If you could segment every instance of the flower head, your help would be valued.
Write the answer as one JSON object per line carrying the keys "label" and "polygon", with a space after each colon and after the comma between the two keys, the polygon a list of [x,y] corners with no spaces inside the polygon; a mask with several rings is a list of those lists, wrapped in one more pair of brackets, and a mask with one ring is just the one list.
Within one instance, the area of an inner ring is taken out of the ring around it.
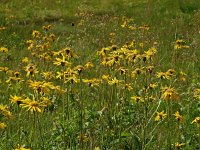
{"label": "flower head", "polygon": [[157,116],[155,117],[155,121],[161,121],[165,118],[167,114],[165,113],[164,112],[164,111],[160,112],[157,112]]}

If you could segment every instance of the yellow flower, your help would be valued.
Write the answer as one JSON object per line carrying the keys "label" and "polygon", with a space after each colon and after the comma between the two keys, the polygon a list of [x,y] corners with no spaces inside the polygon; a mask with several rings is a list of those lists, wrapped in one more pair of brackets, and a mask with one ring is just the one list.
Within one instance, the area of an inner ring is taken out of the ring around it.
{"label": "yellow flower", "polygon": [[179,99],[179,95],[178,94],[174,88],[167,87],[163,87],[165,88],[162,88],[162,93],[163,91],[162,98],[165,100],[170,100],[170,99],[174,100],[178,100]]}
{"label": "yellow flower", "polygon": [[170,78],[174,76],[176,75],[174,75],[175,71],[176,70],[170,69],[169,69],[166,73],[167,77]]}
{"label": "yellow flower", "polygon": [[157,112],[157,116],[155,117],[155,121],[161,121],[165,118],[167,114],[164,113],[164,111],[160,112]]}
{"label": "yellow flower", "polygon": [[88,62],[83,66],[86,68],[90,68],[94,67],[93,63],[89,62]]}
{"label": "yellow flower", "polygon": [[0,73],[1,71],[6,73],[9,69],[8,67],[0,67]]}
{"label": "yellow flower", "polygon": [[28,63],[29,61],[28,57],[24,57],[21,61],[23,63]]}
{"label": "yellow flower", "polygon": [[22,145],[20,145],[18,144],[16,148],[12,150],[32,150],[30,148],[26,148]]}
{"label": "yellow flower", "polygon": [[54,77],[52,72],[50,71],[46,71],[48,72],[43,72],[41,73],[44,78],[49,80],[53,78]]}
{"label": "yellow flower", "polygon": [[183,121],[183,116],[181,115],[180,114],[178,111],[174,114],[176,120],[179,122]]}
{"label": "yellow flower", "polygon": [[5,129],[7,126],[4,122],[0,122],[0,129]]}
{"label": "yellow flower", "polygon": [[181,147],[185,145],[185,143],[180,143],[176,142],[175,144],[175,148],[179,150]]}
{"label": "yellow flower", "polygon": [[200,99],[200,89],[195,89],[194,93],[194,97],[198,99]]}
{"label": "yellow flower", "polygon": [[130,98],[132,99],[132,100],[138,103],[139,102],[144,102],[144,99],[142,97],[138,96],[134,96]]}
{"label": "yellow flower", "polygon": [[115,77],[107,82],[109,83],[107,84],[111,85],[115,85],[119,84],[123,82],[123,80],[119,80]]}
{"label": "yellow flower", "polygon": [[54,60],[54,64],[58,66],[61,66],[59,65],[64,66],[71,66],[71,63],[67,61],[65,57],[64,58],[64,55],[62,59],[58,58],[57,57],[55,62]]}
{"label": "yellow flower", "polygon": [[47,106],[43,103],[36,101],[34,97],[33,96],[33,100],[32,100],[28,98],[27,97],[24,101],[23,99],[23,103],[19,105],[23,108],[27,108],[27,111],[34,112],[40,112],[41,113],[43,108]]}
{"label": "yellow flower", "polygon": [[164,72],[157,72],[157,78],[164,79],[168,79],[168,77],[166,73]]}
{"label": "yellow flower", "polygon": [[52,25],[46,25],[48,26],[43,26],[42,29],[46,31],[50,30],[52,27]]}
{"label": "yellow flower", "polygon": [[1,105],[0,103],[0,116],[2,114],[4,116],[9,119],[13,118],[13,116],[11,112],[9,111],[7,106],[5,105]]}
{"label": "yellow flower", "polygon": [[33,76],[37,73],[39,72],[36,67],[36,66],[32,64],[28,64],[25,68],[26,73],[27,72],[26,76],[28,77],[29,76]]}
{"label": "yellow flower", "polygon": [[18,105],[22,103],[23,98],[19,96],[13,95],[15,96],[10,95],[10,99],[11,103],[17,103]]}
{"label": "yellow flower", "polygon": [[0,52],[2,52],[7,53],[8,51],[9,50],[5,47],[0,47]]}
{"label": "yellow flower", "polygon": [[99,86],[99,85],[102,81],[102,80],[94,78],[92,79],[83,79],[83,82],[88,84],[88,85],[92,87],[95,86]]}
{"label": "yellow flower", "polygon": [[186,49],[190,47],[188,46],[187,46],[185,41],[180,39],[176,40],[174,48],[175,50],[180,49],[186,48]]}
{"label": "yellow flower", "polygon": [[32,36],[35,38],[38,38],[40,36],[40,32],[35,30],[32,32]]}
{"label": "yellow flower", "polygon": [[197,127],[200,127],[200,117],[196,117],[192,122],[193,123],[191,124],[196,123]]}

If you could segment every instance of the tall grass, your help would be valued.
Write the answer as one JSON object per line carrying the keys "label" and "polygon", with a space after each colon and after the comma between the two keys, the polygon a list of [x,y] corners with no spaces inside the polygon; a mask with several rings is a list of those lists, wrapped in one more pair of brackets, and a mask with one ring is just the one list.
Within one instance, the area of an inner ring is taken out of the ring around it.
{"label": "tall grass", "polygon": [[39,1],[13,1],[1,1],[0,19],[0,90],[1,97],[0,104],[0,132],[1,136],[0,149],[31,149],[35,150],[46,149],[128,149],[198,149],[200,141],[199,102],[200,97],[199,76],[199,18],[199,9],[200,3],[196,1],[186,1],[182,2],[178,0],[172,1],[131,1],[127,0],[91,1]]}

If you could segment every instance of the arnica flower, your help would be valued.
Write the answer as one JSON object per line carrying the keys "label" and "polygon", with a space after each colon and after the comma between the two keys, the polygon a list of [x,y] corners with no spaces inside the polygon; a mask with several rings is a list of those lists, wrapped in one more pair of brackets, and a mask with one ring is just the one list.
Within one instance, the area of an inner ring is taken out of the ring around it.
{"label": "arnica flower", "polygon": [[8,126],[3,122],[0,122],[0,130],[3,129],[4,129]]}
{"label": "arnica flower", "polygon": [[187,74],[182,71],[181,71],[179,75],[179,80],[185,82],[186,80]]}
{"label": "arnica flower", "polygon": [[176,142],[175,144],[175,148],[179,150],[180,149],[186,144],[184,143],[180,143]]}
{"label": "arnica flower", "polygon": [[169,79],[168,75],[164,72],[157,72],[157,76],[156,74],[157,78],[164,79]]}
{"label": "arnica flower", "polygon": [[183,120],[183,116],[181,115],[180,114],[178,111],[174,114],[172,114],[176,117],[175,118],[178,122],[182,122]]}
{"label": "arnica flower", "polygon": [[10,69],[7,67],[0,67],[0,72],[5,72],[5,73]]}
{"label": "arnica flower", "polygon": [[13,95],[15,96],[10,95],[10,100],[12,104],[13,104],[17,103],[15,104],[20,105],[22,102],[23,98],[19,96]]}
{"label": "arnica flower", "polygon": [[194,97],[198,99],[200,99],[200,89],[195,89],[194,93]]}
{"label": "arnica flower", "polygon": [[138,96],[135,96],[131,97],[131,99],[132,100],[137,103],[142,102],[144,102],[144,99],[142,97]]}
{"label": "arnica flower", "polygon": [[32,64],[28,64],[25,68],[26,73],[27,72],[26,76],[29,77],[29,76],[33,76],[39,72],[36,67],[36,66]]}
{"label": "arnica flower", "polygon": [[32,114],[32,112],[37,112],[41,113],[44,107],[45,107],[47,106],[43,103],[39,102],[35,100],[35,97],[33,97],[33,100],[32,100],[28,98],[27,97],[24,101],[23,99],[23,103],[19,105],[23,108],[26,108],[28,112],[29,110]]}
{"label": "arnica flower", "polygon": [[99,86],[99,84],[103,82],[101,81],[103,80],[94,78],[92,79],[83,79],[83,82],[86,83],[91,87],[95,86]]}
{"label": "arnica flower", "polygon": [[24,145],[20,145],[18,144],[16,148],[12,150],[32,150],[29,148],[25,148],[25,146]]}
{"label": "arnica flower", "polygon": [[94,64],[90,62],[88,62],[83,66],[88,69],[90,68],[93,68],[94,66]]}
{"label": "arnica flower", "polygon": [[167,87],[163,87],[165,88],[162,88],[162,98],[165,100],[178,100],[179,99],[179,95],[178,94],[174,88]]}
{"label": "arnica flower", "polygon": [[1,105],[0,103],[0,115],[2,115],[9,119],[13,118],[13,116],[11,112],[9,111],[7,106],[5,105]]}
{"label": "arnica flower", "polygon": [[72,49],[68,47],[64,48],[61,50],[66,57],[69,58],[78,58],[78,54],[77,56]]}
{"label": "arnica flower", "polygon": [[67,61],[65,56],[64,55],[62,59],[58,58],[54,58],[57,60],[53,62],[55,63],[54,64],[58,66],[60,66],[60,65],[64,67],[65,66],[71,66],[71,63],[68,61]]}
{"label": "arnica flower", "polygon": [[175,71],[176,70],[170,69],[166,72],[166,74],[168,78],[173,78],[171,77],[176,76],[174,75]]}
{"label": "arnica flower", "polygon": [[46,25],[48,26],[43,26],[42,29],[46,31],[50,30],[51,28],[52,30],[52,25]]}
{"label": "arnica flower", "polygon": [[190,47],[188,46],[187,46],[185,41],[180,39],[179,39],[177,40],[176,40],[174,48],[175,50],[182,49],[186,49]]}
{"label": "arnica flower", "polygon": [[28,63],[29,62],[29,58],[28,57],[24,57],[21,61],[23,63]]}
{"label": "arnica flower", "polygon": [[109,83],[107,84],[112,85],[117,85],[125,81],[121,80],[119,80],[115,77],[107,82]]}
{"label": "arnica flower", "polygon": [[43,75],[41,76],[45,78],[44,79],[50,80],[51,79],[54,77],[53,73],[51,71],[46,71],[48,72],[44,72],[40,73]]}
{"label": "arnica flower", "polygon": [[8,48],[4,47],[0,47],[0,52],[7,53],[8,52]]}
{"label": "arnica flower", "polygon": [[32,32],[32,36],[35,38],[38,38],[40,36],[40,32],[35,30]]}
{"label": "arnica flower", "polygon": [[196,117],[192,122],[192,125],[194,123],[198,126],[196,127],[200,127],[200,117]]}
{"label": "arnica flower", "polygon": [[160,112],[157,112],[157,114],[155,118],[155,121],[161,121],[165,118],[167,114],[164,113],[164,111]]}

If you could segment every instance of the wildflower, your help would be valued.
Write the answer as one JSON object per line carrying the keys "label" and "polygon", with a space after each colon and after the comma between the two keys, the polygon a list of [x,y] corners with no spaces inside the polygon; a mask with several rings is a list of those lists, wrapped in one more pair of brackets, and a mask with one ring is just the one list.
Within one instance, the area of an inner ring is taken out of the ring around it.
{"label": "wildflower", "polygon": [[161,121],[165,118],[167,114],[164,113],[164,111],[160,112],[157,112],[157,116],[155,117],[155,121]]}
{"label": "wildflower", "polygon": [[0,103],[0,116],[1,114],[7,118],[11,119],[12,117],[13,119],[13,116],[11,112],[9,111],[7,106],[5,105],[1,105]]}
{"label": "wildflower", "polygon": [[150,74],[153,72],[154,66],[148,66],[147,68],[146,66],[146,71]]}
{"label": "wildflower", "polygon": [[52,25],[46,25],[48,26],[43,26],[42,29],[46,31],[50,30],[52,27]]}
{"label": "wildflower", "polygon": [[170,69],[168,70],[167,70],[166,74],[168,78],[173,78],[171,77],[176,76],[174,75],[175,71],[176,70]]}
{"label": "wildflower", "polygon": [[[74,67],[73,71],[74,70],[73,72],[75,72],[77,71],[79,75],[80,75],[80,74],[84,69],[85,68],[81,65],[77,65],[79,66]],[[77,73],[75,73],[75,74],[76,74]]]}
{"label": "wildflower", "polygon": [[33,95],[33,100],[32,100],[28,98],[27,97],[24,101],[23,99],[23,103],[19,105],[23,108],[27,108],[27,111],[34,112],[40,112],[41,113],[43,108],[47,106],[43,103],[36,101],[34,96]]}
{"label": "wildflower", "polygon": [[8,48],[4,47],[0,47],[0,52],[7,53],[8,52]]}
{"label": "wildflower", "polygon": [[123,83],[123,80],[119,80],[115,77],[107,82],[109,83],[107,84],[112,85],[116,85],[121,83],[122,81]]}
{"label": "wildflower", "polygon": [[147,30],[149,30],[150,27],[147,25],[142,26],[138,27],[138,29]]}
{"label": "wildflower", "polygon": [[163,91],[162,98],[165,100],[169,100],[170,99],[174,100],[178,100],[179,98],[178,94],[174,88],[167,87],[163,87],[165,88],[162,88],[162,93]]}
{"label": "wildflower", "polygon": [[168,77],[166,73],[162,72],[157,72],[157,76],[156,74],[157,78],[164,79],[168,79]]}
{"label": "wildflower", "polygon": [[151,48],[144,52],[146,56],[146,58],[152,60],[152,59],[154,55],[157,51],[155,47],[151,47]]}
{"label": "wildflower", "polygon": [[53,33],[49,35],[50,42],[51,41],[55,41],[56,38],[55,33],[54,35]]}
{"label": "wildflower", "polygon": [[58,66],[61,66],[59,65],[64,66],[70,66],[71,64],[71,63],[67,61],[65,57],[64,58],[64,55],[62,59],[58,58],[57,57],[55,62],[54,60],[54,64]]}
{"label": "wildflower", "polygon": [[26,76],[28,77],[29,76],[35,76],[33,75],[39,72],[36,67],[36,66],[32,64],[28,64],[25,68],[26,73],[27,72]]}
{"label": "wildflower", "polygon": [[41,97],[40,99],[44,105],[49,106],[53,103],[52,102],[48,97]]}
{"label": "wildflower", "polygon": [[13,95],[15,96],[10,95],[10,99],[11,103],[17,103],[17,105],[20,105],[22,102],[23,98],[19,96]]}
{"label": "wildflower", "polygon": [[49,90],[53,88],[53,86],[51,82],[47,82],[43,81],[44,82],[38,81],[36,81],[28,80],[29,87],[33,88],[36,92],[37,93],[43,94],[44,93],[48,93],[51,91]]}
{"label": "wildflower", "polygon": [[70,83],[74,84],[72,83],[78,83],[79,81],[80,80],[76,78],[78,77],[74,75],[66,78],[64,83],[72,82]]}
{"label": "wildflower", "polygon": [[181,71],[179,77],[180,81],[184,81],[182,82],[186,81],[186,78],[187,74]]}
{"label": "wildflower", "polygon": [[106,81],[109,81],[110,76],[108,75],[102,75],[102,79]]}
{"label": "wildflower", "polygon": [[178,111],[174,114],[176,120],[179,122],[183,121],[183,116],[181,115],[180,114]]}
{"label": "wildflower", "polygon": [[93,68],[94,67],[93,63],[89,62],[88,62],[83,66],[86,68]]}
{"label": "wildflower", "polygon": [[48,72],[43,72],[41,73],[44,78],[49,80],[53,78],[53,73],[50,71],[46,71]]}
{"label": "wildflower", "polygon": [[16,148],[13,150],[32,150],[28,148],[27,147],[26,149],[24,145],[20,145],[18,144]]}
{"label": "wildflower", "polygon": [[1,71],[6,73],[9,69],[8,67],[0,67],[0,73]]}
{"label": "wildflower", "polygon": [[122,67],[121,66],[118,70],[122,76],[123,75],[126,74],[128,71],[129,70]]}
{"label": "wildflower", "polygon": [[196,117],[192,122],[193,123],[191,124],[196,123],[197,127],[200,127],[200,117]]}
{"label": "wildflower", "polygon": [[130,85],[132,84],[123,84],[122,86],[122,90],[123,89],[130,91],[134,88]]}
{"label": "wildflower", "polygon": [[181,147],[185,145],[185,143],[180,143],[176,142],[175,144],[175,148],[179,150]]}
{"label": "wildflower", "polygon": [[175,50],[180,49],[186,48],[186,49],[190,47],[188,46],[187,46],[185,41],[180,39],[176,40],[174,48]]}
{"label": "wildflower", "polygon": [[5,129],[7,126],[4,122],[0,122],[0,129]]}
{"label": "wildflower", "polygon": [[148,89],[155,89],[158,85],[155,83],[150,83],[148,87]]}
{"label": "wildflower", "polygon": [[71,48],[67,47],[65,49],[64,47],[61,51],[65,54],[67,58],[78,58],[78,57]]}
{"label": "wildflower", "polygon": [[92,79],[83,79],[83,82],[88,84],[88,85],[92,87],[95,86],[99,86],[99,85],[102,81],[102,80],[94,78]]}
{"label": "wildflower", "polygon": [[200,89],[195,89],[194,93],[194,97],[198,99],[200,99]]}
{"label": "wildflower", "polygon": [[35,30],[32,32],[32,36],[35,38],[38,38],[40,36],[40,32]]}
{"label": "wildflower", "polygon": [[139,102],[144,102],[144,99],[142,97],[138,96],[134,96],[130,98],[132,99],[132,100],[138,103]]}
{"label": "wildflower", "polygon": [[21,61],[23,63],[28,63],[29,61],[28,57],[24,57]]}

